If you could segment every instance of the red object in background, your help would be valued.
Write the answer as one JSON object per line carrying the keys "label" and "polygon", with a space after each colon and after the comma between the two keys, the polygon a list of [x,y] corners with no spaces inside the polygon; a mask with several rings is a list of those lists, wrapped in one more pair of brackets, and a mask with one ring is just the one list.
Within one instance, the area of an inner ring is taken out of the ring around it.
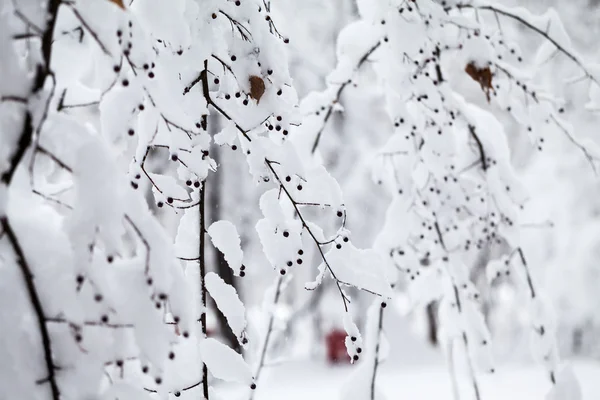
{"label": "red object in background", "polygon": [[332,330],[325,337],[327,353],[327,358],[330,363],[350,363],[350,358],[347,352],[345,344],[345,339],[347,335],[345,331],[339,330]]}

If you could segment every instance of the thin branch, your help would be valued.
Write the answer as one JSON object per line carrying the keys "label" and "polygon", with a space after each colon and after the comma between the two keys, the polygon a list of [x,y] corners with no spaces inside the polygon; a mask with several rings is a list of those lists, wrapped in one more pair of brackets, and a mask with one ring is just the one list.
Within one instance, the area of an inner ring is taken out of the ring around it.
{"label": "thin branch", "polygon": [[69,8],[71,9],[75,17],[79,20],[83,27],[87,30],[94,40],[99,46],[103,52],[105,54],[112,57],[112,55],[105,44],[101,41],[98,35],[91,27],[79,12],[73,3],[68,3]]}
{"label": "thin branch", "polygon": [[531,299],[535,299],[536,295],[536,294],[531,276],[529,272],[529,270],[527,262],[523,251],[521,247],[520,246],[517,250],[518,256],[519,254],[520,259],[525,271],[528,285],[530,292]]}
{"label": "thin branch", "polygon": [[594,162],[599,160],[591,154],[585,147],[585,146],[579,143],[573,136],[565,126],[553,115],[551,115],[551,118],[572,144],[578,148],[584,155],[587,160],[591,166],[593,171],[597,176],[597,171]]}
{"label": "thin branch", "polygon": [[340,281],[335,274],[323,252],[322,245],[318,240],[308,225],[297,204],[285,186],[277,173],[273,167],[271,160],[265,159],[266,164],[273,174],[279,183],[280,187],[286,195],[290,201],[302,223],[303,229],[306,230],[313,240],[318,250],[323,261],[336,283],[339,292],[342,298],[344,307],[346,312],[348,311],[347,299],[346,296],[342,290],[340,285]]}
{"label": "thin branch", "polygon": [[[468,338],[466,332],[462,326],[462,339],[465,346],[466,357],[473,389],[477,400],[481,399],[479,386],[477,381],[476,376],[474,371],[473,362],[469,353],[469,343]],[[452,283],[454,295],[455,300],[458,312],[461,316],[463,310],[458,287],[457,286],[452,276],[450,276]],[[445,253],[449,252],[448,251],[442,236],[441,230],[437,221],[435,221],[434,226],[439,239],[441,245]],[[443,257],[446,262],[448,261],[447,257]]]}
{"label": "thin branch", "polygon": [[46,325],[43,307],[36,288],[33,274],[24,254],[23,250],[7,216],[0,217],[0,225],[2,225],[3,231],[12,247],[15,254],[17,264],[20,268],[34,312],[37,322],[41,337],[45,363],[48,375],[44,381],[49,383],[53,400],[60,400],[60,394],[57,383],[55,373],[55,368],[53,363],[52,354],[51,341],[49,331]]}
{"label": "thin branch", "polygon": [[18,103],[25,104],[27,103],[27,99],[22,97],[10,95],[0,96],[0,102],[13,102]]}
{"label": "thin branch", "polygon": [[[88,326],[93,326],[98,327],[118,329],[129,328],[134,328],[134,325],[129,323],[120,324],[118,323],[105,323],[97,321],[84,321],[81,325]],[[80,327],[78,323],[71,322],[66,319],[59,317],[51,317],[49,318],[45,318],[46,322],[60,324],[67,324],[76,327]]]}
{"label": "thin branch", "polygon": [[[204,60],[204,69],[200,73],[198,77],[188,86],[190,88],[200,81],[202,85],[203,94],[207,104],[212,106],[224,117],[228,120],[234,123],[236,127],[249,142],[251,142],[251,138],[248,136],[247,131],[240,126],[222,109],[213,101],[210,95],[208,80],[208,60]],[[184,95],[187,93],[184,88]]]}
{"label": "thin branch", "polygon": [[488,166],[487,164],[485,151],[482,143],[476,132],[475,127],[472,125],[468,125],[469,132],[475,141],[477,145],[479,152],[481,165],[484,172],[487,170]]}
{"label": "thin branch", "polygon": [[383,322],[384,307],[380,305],[378,316],[378,324],[377,335],[374,358],[374,363],[373,370],[370,387],[370,400],[375,400],[375,387],[376,379],[379,363],[380,342],[382,332]]}
{"label": "thin branch", "polygon": [[[201,327],[204,338],[207,336],[207,321],[206,317],[207,309],[207,291],[205,279],[206,272],[205,257],[205,205],[206,179],[199,189],[199,200],[198,204],[199,214],[199,247],[198,252],[199,265],[201,300],[202,312],[200,317],[201,321]],[[204,400],[209,400],[208,369],[206,364],[203,360],[202,365],[202,379]]]}
{"label": "thin branch", "polygon": [[[352,82],[349,80],[340,85],[337,92],[335,97],[331,103],[328,107],[323,123],[316,136],[311,149],[311,154],[314,154],[318,146],[327,123],[333,113],[334,106],[339,103],[341,97],[346,87]],[[378,42],[373,46],[362,56],[354,70],[355,71],[359,70],[361,66],[365,63],[369,56],[379,48],[382,42]]]}
{"label": "thin branch", "polygon": [[[265,365],[266,354],[270,344],[271,335],[272,335],[275,317],[275,313],[272,311],[270,314],[267,330],[261,348],[261,353],[258,364],[257,364],[254,375],[254,381],[257,382],[260,376],[261,371]],[[284,277],[280,275],[277,280],[275,291],[275,295],[273,301],[273,305],[277,305],[279,301],[283,283]],[[252,399],[254,394],[253,390],[250,395],[250,399]]]}

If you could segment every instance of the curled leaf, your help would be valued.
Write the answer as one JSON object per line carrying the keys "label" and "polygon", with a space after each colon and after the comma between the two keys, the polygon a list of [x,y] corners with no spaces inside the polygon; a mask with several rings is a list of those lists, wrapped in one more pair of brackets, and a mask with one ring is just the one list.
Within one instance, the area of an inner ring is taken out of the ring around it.
{"label": "curled leaf", "polygon": [[465,72],[475,81],[479,83],[482,89],[486,95],[487,101],[490,102],[490,91],[493,91],[492,82],[492,73],[489,67],[482,68],[478,68],[475,64],[471,62],[465,68]]}
{"label": "curled leaf", "polygon": [[259,102],[265,91],[265,85],[263,79],[260,77],[255,75],[251,75],[249,78],[250,84],[250,97],[258,102]]}

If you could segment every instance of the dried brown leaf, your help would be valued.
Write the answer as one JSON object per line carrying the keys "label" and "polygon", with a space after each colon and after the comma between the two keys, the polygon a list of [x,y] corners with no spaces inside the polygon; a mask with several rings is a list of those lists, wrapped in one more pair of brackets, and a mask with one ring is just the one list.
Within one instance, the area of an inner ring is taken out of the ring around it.
{"label": "dried brown leaf", "polygon": [[487,101],[490,102],[490,92],[494,90],[492,85],[492,81],[493,75],[489,67],[482,68],[478,68],[475,64],[471,62],[465,67],[465,71],[472,79],[480,84],[482,90],[486,95]]}
{"label": "dried brown leaf", "polygon": [[258,104],[265,91],[265,85],[264,80],[260,77],[255,75],[251,75],[249,78],[250,86],[250,97],[256,100]]}
{"label": "dried brown leaf", "polygon": [[125,8],[124,4],[122,0],[108,0],[118,6],[120,8],[124,10],[125,10]]}

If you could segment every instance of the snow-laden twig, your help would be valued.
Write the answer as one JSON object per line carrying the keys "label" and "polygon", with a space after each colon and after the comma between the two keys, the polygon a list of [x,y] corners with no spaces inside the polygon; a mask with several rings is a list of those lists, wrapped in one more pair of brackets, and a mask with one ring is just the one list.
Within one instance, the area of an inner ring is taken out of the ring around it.
{"label": "snow-laden twig", "polygon": [[320,256],[335,282],[343,302],[345,311],[348,312],[348,300],[346,295],[341,288],[341,281],[339,280],[329,264],[322,248],[323,243],[320,242],[312,231],[296,202],[273,167],[273,161],[265,160],[266,164],[278,182],[279,185],[291,203],[295,210],[297,215],[301,221],[303,229],[305,229],[315,244]]}
{"label": "snow-laden twig", "polygon": [[[334,109],[339,103],[342,95],[345,89],[352,81],[352,77],[349,77],[349,79],[343,83],[339,85],[339,87],[334,98],[331,102],[327,107],[325,111],[321,110],[318,112],[326,112],[321,126],[317,132],[311,148],[311,153],[314,154],[318,147],[323,133],[326,127],[328,122],[334,111]],[[354,72],[358,71],[361,67],[368,59],[380,46],[382,42],[378,42],[370,48],[359,60],[354,70]]]}

